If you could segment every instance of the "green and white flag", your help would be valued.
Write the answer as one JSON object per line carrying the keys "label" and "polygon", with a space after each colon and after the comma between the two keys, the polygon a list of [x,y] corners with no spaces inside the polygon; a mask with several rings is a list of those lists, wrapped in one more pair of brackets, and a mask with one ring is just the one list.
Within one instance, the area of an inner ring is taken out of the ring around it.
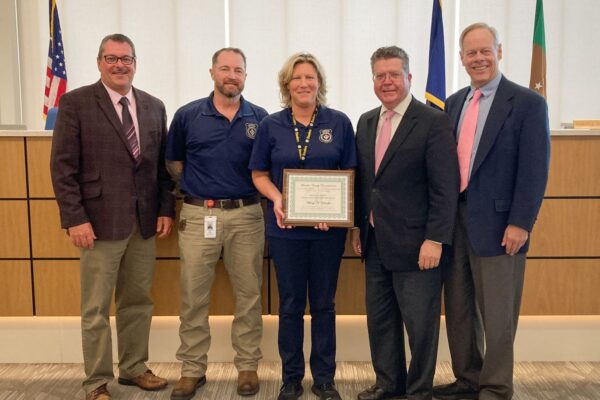
{"label": "green and white flag", "polygon": [[537,92],[546,98],[546,58],[545,35],[544,25],[543,0],[537,0],[536,7],[534,27],[533,44],[530,81],[529,87]]}

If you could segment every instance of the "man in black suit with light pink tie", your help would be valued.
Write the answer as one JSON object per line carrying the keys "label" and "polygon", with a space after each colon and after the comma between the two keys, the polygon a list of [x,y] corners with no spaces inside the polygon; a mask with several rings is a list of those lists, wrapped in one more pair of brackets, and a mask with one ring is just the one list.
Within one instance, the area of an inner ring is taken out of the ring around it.
{"label": "man in black suit with light pink tie", "polygon": [[[352,242],[354,250],[366,261],[366,297],[367,319],[372,360],[376,376],[375,385],[360,393],[358,400],[375,400],[395,398],[402,396],[412,400],[431,399],[436,360],[441,302],[441,275],[438,267],[442,258],[442,245],[451,244],[458,192],[458,164],[451,123],[447,115],[414,99],[410,93],[411,78],[408,55],[400,48],[392,46],[378,49],[371,57],[374,90],[382,105],[362,115],[358,123],[356,136],[358,160],[356,187],[356,217],[358,228],[354,228]],[[404,344],[404,327],[407,330],[412,358],[407,372]]]}

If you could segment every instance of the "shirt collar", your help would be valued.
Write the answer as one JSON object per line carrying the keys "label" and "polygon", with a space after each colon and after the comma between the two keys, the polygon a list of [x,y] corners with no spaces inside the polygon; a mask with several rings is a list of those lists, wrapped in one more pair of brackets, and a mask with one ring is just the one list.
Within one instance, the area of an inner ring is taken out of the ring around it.
{"label": "shirt collar", "polygon": [[[395,111],[398,115],[402,117],[405,113],[412,100],[412,94],[408,92],[408,95],[399,103],[394,107],[393,111]],[[380,117],[388,110],[386,107],[382,105],[380,111],[379,115]]]}
{"label": "shirt collar", "polygon": [[[329,123],[330,117],[330,111],[328,107],[321,104],[317,104],[317,116],[314,125]],[[284,118],[284,122],[292,126],[291,107],[287,107],[287,108],[283,110],[282,117]]]}
{"label": "shirt collar", "polygon": [[131,87],[127,94],[123,95],[117,92],[109,87],[103,82],[102,83],[103,85],[107,91],[111,100],[111,101],[114,105],[118,104],[120,100],[122,97],[126,97],[127,98],[130,105],[133,104],[133,91]]}
{"label": "shirt collar", "polygon": [[[499,71],[498,74],[490,81],[484,85],[480,87],[481,96],[485,98],[490,96],[495,93],[497,89],[502,78],[502,75]],[[475,87],[471,86],[468,97],[470,99],[476,89]]]}
{"label": "shirt collar", "polygon": [[[216,116],[221,114],[219,113],[214,105],[214,90],[209,94],[208,101],[206,101],[202,110],[202,114],[205,115]],[[245,101],[244,97],[240,95],[240,107],[236,115],[239,114],[243,116],[252,116],[252,109],[249,103]]]}

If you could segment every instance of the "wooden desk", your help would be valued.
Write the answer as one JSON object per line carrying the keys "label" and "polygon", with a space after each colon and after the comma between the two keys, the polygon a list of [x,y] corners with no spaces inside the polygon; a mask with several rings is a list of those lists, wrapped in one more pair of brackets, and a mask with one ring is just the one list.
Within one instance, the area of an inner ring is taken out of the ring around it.
{"label": "wooden desk", "polygon": [[[57,208],[50,180],[49,163],[52,135],[45,131],[0,131],[0,223],[3,228],[0,234],[0,316],[39,315],[79,315],[79,254],[60,227]],[[533,232],[527,267],[522,310],[522,315],[599,315],[600,307],[597,292],[600,285],[600,155],[600,131],[558,130],[552,132],[552,153],[549,182],[541,212]],[[177,236],[175,231],[168,240],[157,241],[156,277],[152,293],[155,300],[155,315],[177,315],[179,311],[179,270]],[[338,314],[364,314],[364,266],[353,254],[348,242],[341,269],[336,300]],[[233,314],[234,300],[225,269],[221,262],[217,265],[217,274],[211,297],[211,315]],[[263,314],[275,314],[279,311],[274,265],[265,252],[263,272]]]}

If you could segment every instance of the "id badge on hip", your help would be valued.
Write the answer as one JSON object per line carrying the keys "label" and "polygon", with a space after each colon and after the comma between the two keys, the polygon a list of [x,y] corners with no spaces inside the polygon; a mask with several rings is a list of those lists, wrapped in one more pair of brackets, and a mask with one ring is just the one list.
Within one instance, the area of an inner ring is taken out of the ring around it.
{"label": "id badge on hip", "polygon": [[213,215],[209,215],[204,217],[204,237],[207,238],[216,238],[217,224],[217,217]]}

